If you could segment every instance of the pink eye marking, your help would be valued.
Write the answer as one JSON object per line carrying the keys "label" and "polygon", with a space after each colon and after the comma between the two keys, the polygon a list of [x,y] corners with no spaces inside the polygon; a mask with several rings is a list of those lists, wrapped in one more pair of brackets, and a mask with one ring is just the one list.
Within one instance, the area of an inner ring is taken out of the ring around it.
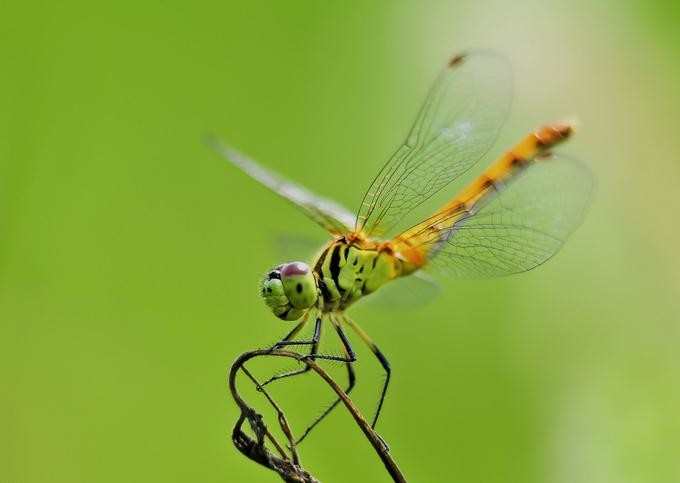
{"label": "pink eye marking", "polygon": [[305,275],[309,272],[309,268],[307,264],[300,262],[292,262],[285,265],[281,268],[281,277],[287,277],[295,275]]}

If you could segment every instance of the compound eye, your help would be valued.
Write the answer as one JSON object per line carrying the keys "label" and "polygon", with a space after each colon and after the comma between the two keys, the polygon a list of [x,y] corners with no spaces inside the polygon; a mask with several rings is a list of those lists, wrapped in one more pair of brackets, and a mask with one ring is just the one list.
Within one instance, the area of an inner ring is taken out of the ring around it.
{"label": "compound eye", "polygon": [[268,280],[279,279],[280,281],[281,277],[281,271],[277,269],[274,269],[267,274],[267,278]]}
{"label": "compound eye", "polygon": [[308,265],[302,262],[290,262],[281,267],[281,280],[286,294],[292,306],[297,309],[303,309],[311,307],[316,303],[318,296],[318,291],[316,285],[316,280],[313,273]]}
{"label": "compound eye", "polygon": [[296,276],[302,276],[307,275],[310,271],[309,267],[306,263],[300,262],[292,262],[283,266],[280,271],[280,277],[285,278]]}

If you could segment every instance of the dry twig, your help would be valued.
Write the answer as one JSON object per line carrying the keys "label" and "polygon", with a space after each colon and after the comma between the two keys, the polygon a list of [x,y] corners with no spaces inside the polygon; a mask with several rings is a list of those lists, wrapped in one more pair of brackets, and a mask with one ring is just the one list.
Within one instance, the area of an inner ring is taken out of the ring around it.
{"label": "dry twig", "polygon": [[[305,364],[328,384],[342,401],[382,461],[393,480],[398,483],[406,483],[405,479],[381,438],[372,429],[358,409],[346,394],[328,374],[312,360],[298,353],[282,350],[261,349],[242,353],[232,365],[229,372],[228,382],[231,394],[242,412],[232,432],[232,440],[237,449],[248,458],[276,472],[285,482],[306,483],[315,483],[319,481],[301,467],[292,431],[283,411],[248,370],[244,365],[248,360],[258,357],[274,357],[291,358]],[[257,387],[276,411],[279,426],[286,437],[288,452],[284,448],[269,431],[261,415],[245,402],[237,390],[236,378],[240,369]],[[243,430],[243,424],[247,419],[256,439],[251,438]],[[274,454],[267,448],[266,441],[269,441],[278,454]]]}

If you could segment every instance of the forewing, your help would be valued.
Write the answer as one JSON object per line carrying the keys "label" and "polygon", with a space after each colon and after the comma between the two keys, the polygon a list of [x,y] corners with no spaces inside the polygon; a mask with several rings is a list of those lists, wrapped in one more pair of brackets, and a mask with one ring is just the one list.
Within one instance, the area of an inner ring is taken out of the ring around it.
{"label": "forewing", "polygon": [[527,271],[539,266],[555,254],[573,231],[581,224],[591,200],[594,188],[594,178],[588,169],[577,160],[557,155],[552,156],[533,165],[510,181],[495,195],[491,197],[472,213],[455,224],[445,236],[432,238],[431,243],[441,244],[434,249],[431,264],[453,277],[472,278],[497,277]]}
{"label": "forewing", "polygon": [[336,202],[317,195],[300,185],[290,181],[275,173],[265,168],[250,158],[232,148],[225,145],[216,139],[210,139],[209,143],[217,152],[252,178],[258,181],[299,208],[309,217],[332,234],[342,234],[350,231],[355,222],[356,216],[347,209]]}
{"label": "forewing", "polygon": [[466,171],[484,156],[493,145],[507,116],[512,96],[512,75],[508,60],[496,54],[485,51],[454,57],[440,74],[428,93],[427,97],[405,142],[385,164],[372,182],[362,201],[356,227],[369,235],[387,235],[397,230],[404,216],[432,196]]}
{"label": "forewing", "polygon": [[279,260],[313,260],[328,242],[328,240],[322,237],[308,236],[299,232],[288,232],[271,234],[272,247]]}

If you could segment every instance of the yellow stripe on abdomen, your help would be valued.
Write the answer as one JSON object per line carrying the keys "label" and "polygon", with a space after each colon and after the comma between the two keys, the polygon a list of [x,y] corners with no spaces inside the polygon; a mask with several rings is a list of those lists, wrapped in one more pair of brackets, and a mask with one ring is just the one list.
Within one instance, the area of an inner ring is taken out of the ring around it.
{"label": "yellow stripe on abdomen", "polygon": [[527,136],[512,149],[503,155],[486,169],[480,176],[427,219],[397,237],[393,242],[394,249],[408,262],[419,267],[425,264],[433,249],[438,245],[430,242],[437,240],[437,235],[451,228],[464,217],[472,213],[477,205],[490,194],[501,189],[502,185],[528,166],[553,146],[567,139],[573,131],[571,126],[564,124],[552,124],[544,127]]}

